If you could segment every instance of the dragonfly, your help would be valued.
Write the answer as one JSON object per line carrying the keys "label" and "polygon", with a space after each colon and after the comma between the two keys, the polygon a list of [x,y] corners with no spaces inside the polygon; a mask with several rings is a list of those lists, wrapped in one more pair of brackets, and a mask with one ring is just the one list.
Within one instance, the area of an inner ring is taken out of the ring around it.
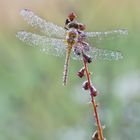
{"label": "dragonfly", "polygon": [[106,49],[97,48],[92,44],[90,44],[86,41],[90,38],[96,38],[97,40],[101,40],[102,38],[106,38],[109,36],[114,36],[127,35],[128,33],[127,29],[118,29],[109,31],[101,32],[86,32],[85,29],[85,25],[81,23],[77,22],[76,18],[77,18],[76,14],[73,12],[70,13],[67,18],[65,22],[65,27],[62,27],[55,24],[51,22],[47,21],[34,13],[34,12],[28,9],[24,9],[20,11],[20,14],[28,24],[35,28],[40,30],[45,35],[34,34],[36,33],[28,32],[23,30],[16,33],[16,37],[20,39],[23,42],[30,46],[34,47],[38,47],[40,50],[42,52],[56,56],[65,56],[65,60],[63,76],[63,85],[67,85],[68,71],[69,67],[70,57],[74,59],[75,60],[82,60],[83,58],[83,53],[88,56],[89,55],[92,59],[93,60],[118,60],[123,58],[123,54],[119,51],[115,51]]}

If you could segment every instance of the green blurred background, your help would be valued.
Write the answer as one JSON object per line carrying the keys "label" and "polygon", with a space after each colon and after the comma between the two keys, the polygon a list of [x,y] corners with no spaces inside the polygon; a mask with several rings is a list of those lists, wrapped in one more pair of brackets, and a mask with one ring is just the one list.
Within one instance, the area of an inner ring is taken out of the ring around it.
{"label": "green blurred background", "polygon": [[78,62],[71,60],[68,85],[66,87],[62,86],[62,76],[63,72],[64,58],[59,58],[41,53],[36,49],[29,47],[20,41],[15,36],[16,32],[24,29],[29,31],[30,27],[19,14],[20,10],[26,8],[33,10],[34,12],[48,20],[63,26],[65,18],[70,11],[74,11],[77,13],[79,21],[85,23],[88,31],[104,31],[119,28],[128,28],[129,34],[127,37],[106,41],[100,44],[103,47],[115,50],[116,49],[121,51],[124,55],[124,60],[112,62],[96,61],[90,65],[90,69],[93,73],[92,80],[96,88],[99,90],[100,94],[96,99],[100,104],[98,109],[102,124],[106,126],[104,133],[105,137],[109,140],[140,140],[140,94],[140,27],[140,0],[84,0],[15,0],[11,1],[5,0],[0,0],[0,140],[84,140],[90,140],[93,133],[96,129],[95,121],[93,115],[93,110],[91,105],[87,104],[90,100],[90,95],[86,92],[82,90],[82,82],[84,81],[75,76],[77,72],[82,66],[82,62]]}

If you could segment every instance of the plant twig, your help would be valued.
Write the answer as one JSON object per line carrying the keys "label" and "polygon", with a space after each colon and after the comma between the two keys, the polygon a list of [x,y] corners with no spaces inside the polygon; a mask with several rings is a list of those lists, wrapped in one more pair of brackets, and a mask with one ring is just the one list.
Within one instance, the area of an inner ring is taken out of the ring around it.
{"label": "plant twig", "polygon": [[90,77],[90,73],[87,66],[87,62],[83,57],[84,66],[85,70],[88,83],[88,85],[90,92],[91,100],[94,110],[96,122],[98,130],[99,140],[104,140],[102,129],[100,121],[97,110],[97,106],[94,98],[94,93],[91,83]]}

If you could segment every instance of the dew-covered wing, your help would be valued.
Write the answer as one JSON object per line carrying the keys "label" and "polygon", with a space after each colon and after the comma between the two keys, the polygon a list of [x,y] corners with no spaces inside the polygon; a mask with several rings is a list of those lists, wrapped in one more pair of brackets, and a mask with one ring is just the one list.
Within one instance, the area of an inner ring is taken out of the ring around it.
{"label": "dew-covered wing", "polygon": [[38,28],[48,36],[51,37],[51,36],[60,38],[64,38],[65,34],[65,32],[64,28],[55,24],[51,22],[49,22],[36,15],[35,13],[30,10],[26,9],[22,9],[24,10],[21,10],[20,15],[22,15],[25,20],[29,24],[33,27]]}
{"label": "dew-covered wing", "polygon": [[94,47],[90,47],[90,51],[88,53],[93,59],[94,60],[107,60],[111,61],[112,60],[116,60],[123,59],[123,56],[121,52],[119,51],[111,50],[107,49],[103,49]]}
{"label": "dew-covered wing", "polygon": [[112,38],[112,39],[116,37],[119,37],[128,35],[128,30],[126,29],[117,29],[115,30],[108,31],[102,32],[87,32],[85,33],[88,39],[89,38],[95,38],[100,40],[103,39],[107,39],[105,38],[109,39],[107,38]]}
{"label": "dew-covered wing", "polygon": [[[123,59],[123,56],[121,52],[120,51],[116,51],[105,49],[98,48],[94,47],[89,47],[89,51],[85,51],[86,54],[92,57],[93,61],[96,60],[106,60],[110,61],[115,60]],[[74,60],[82,60],[82,58],[83,60],[82,55],[76,55],[74,52],[74,50],[71,55]]]}
{"label": "dew-covered wing", "polygon": [[17,32],[16,37],[17,37],[22,41],[26,43],[28,45],[33,47],[37,47],[41,50],[40,51],[53,55],[57,56],[61,56],[65,55],[66,51],[66,47],[67,47],[62,39],[49,38],[45,36],[42,36],[28,32],[24,31],[19,31],[21,32]]}

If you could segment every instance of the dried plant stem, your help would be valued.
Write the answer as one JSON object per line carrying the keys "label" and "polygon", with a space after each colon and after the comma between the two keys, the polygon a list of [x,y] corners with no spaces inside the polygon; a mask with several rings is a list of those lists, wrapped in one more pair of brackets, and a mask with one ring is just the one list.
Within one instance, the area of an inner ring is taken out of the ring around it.
{"label": "dried plant stem", "polygon": [[100,121],[97,110],[97,106],[94,98],[94,94],[92,89],[91,86],[90,74],[87,66],[87,61],[86,63],[85,59],[83,59],[84,63],[85,73],[86,71],[86,76],[88,81],[88,85],[90,90],[91,100],[94,110],[96,122],[98,130],[99,140],[104,140],[102,129]]}

